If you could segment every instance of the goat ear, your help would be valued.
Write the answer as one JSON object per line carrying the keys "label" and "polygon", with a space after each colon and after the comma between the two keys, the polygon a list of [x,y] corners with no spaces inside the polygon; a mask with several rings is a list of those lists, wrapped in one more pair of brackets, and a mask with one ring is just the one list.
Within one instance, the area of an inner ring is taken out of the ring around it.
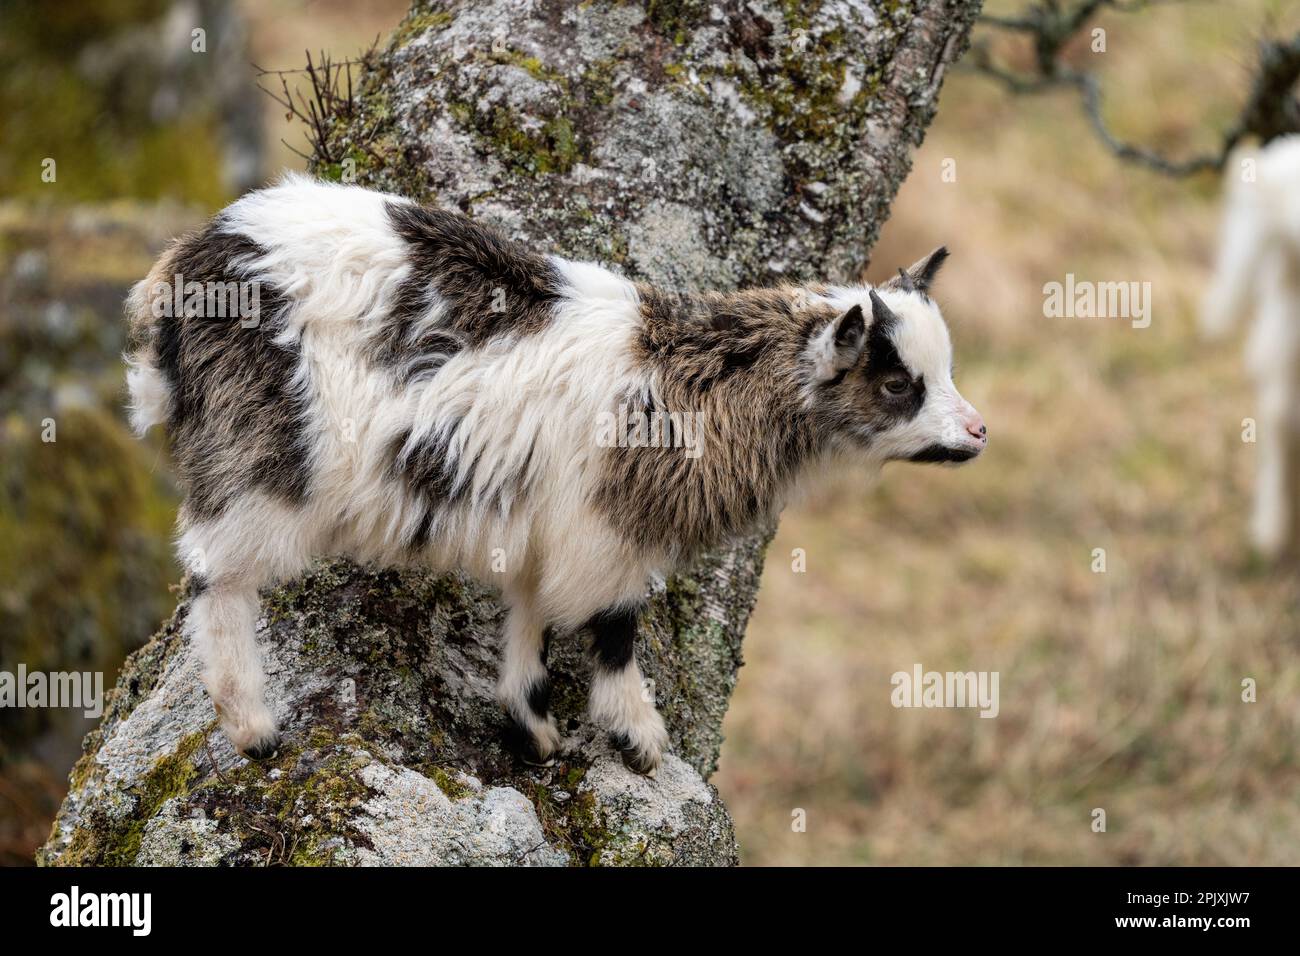
{"label": "goat ear", "polygon": [[882,287],[910,292],[915,291],[927,293],[937,274],[949,254],[946,246],[940,246],[905,270],[899,269],[899,276],[888,280]]}
{"label": "goat ear", "polygon": [[866,329],[862,307],[856,304],[835,320],[829,323],[813,337],[809,345],[813,366],[813,379],[818,382],[824,382],[835,378],[855,364],[862,354],[866,340]]}

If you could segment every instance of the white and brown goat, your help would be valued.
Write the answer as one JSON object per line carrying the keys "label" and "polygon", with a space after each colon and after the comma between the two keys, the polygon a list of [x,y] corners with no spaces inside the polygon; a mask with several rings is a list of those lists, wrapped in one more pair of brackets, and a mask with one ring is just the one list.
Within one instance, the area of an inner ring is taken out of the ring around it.
{"label": "white and brown goat", "polygon": [[[886,285],[789,287],[722,294],[668,294],[593,265],[543,254],[462,216],[375,191],[291,177],[234,203],[166,252],[128,300],[135,342],[128,377],[136,429],[165,423],[187,496],[181,512],[179,552],[200,585],[187,623],[211,698],[236,749],[255,759],[274,751],[278,738],[254,638],[259,588],[302,571],[314,557],[340,553],[362,561],[458,568],[500,587],[509,607],[498,696],[524,741],[523,758],[545,763],[562,742],[548,707],[545,635],[591,628],[594,668],[589,708],[635,769],[653,773],[667,744],[664,722],[645,693],[633,652],[637,615],[652,577],[774,515],[800,474],[840,451],[857,451],[868,461],[959,462],[979,455],[987,440],[981,417],[953,386],[950,336],[928,289],[947,252],[941,248]],[[654,443],[608,434],[629,420],[667,422]],[[674,430],[685,414],[694,432],[687,448]]]}

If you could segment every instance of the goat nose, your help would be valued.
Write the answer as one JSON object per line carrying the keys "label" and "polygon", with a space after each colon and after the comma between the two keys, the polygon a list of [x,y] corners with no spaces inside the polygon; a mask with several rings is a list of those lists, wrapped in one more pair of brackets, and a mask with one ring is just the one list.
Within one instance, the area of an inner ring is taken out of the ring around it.
{"label": "goat nose", "polygon": [[974,438],[982,442],[987,441],[987,428],[981,417],[976,413],[965,420],[966,431]]}

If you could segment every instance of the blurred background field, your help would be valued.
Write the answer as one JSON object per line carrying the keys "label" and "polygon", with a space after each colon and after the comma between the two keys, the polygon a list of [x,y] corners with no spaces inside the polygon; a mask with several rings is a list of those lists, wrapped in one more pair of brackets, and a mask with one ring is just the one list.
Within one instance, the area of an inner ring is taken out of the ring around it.
{"label": "blurred background field", "polygon": [[[889,467],[874,483],[852,474],[826,476],[786,513],[770,553],[716,782],[734,815],[746,864],[1300,864],[1300,588],[1293,569],[1268,569],[1245,546],[1253,447],[1239,438],[1254,397],[1241,369],[1239,342],[1210,347],[1197,339],[1194,319],[1213,257],[1220,187],[1212,174],[1177,182],[1119,162],[1097,142],[1070,94],[1015,98],[979,74],[955,70],[867,275],[880,280],[941,242],[953,251],[936,290],[955,336],[958,384],[990,424],[989,452],[964,470]],[[124,0],[96,5],[98,19],[55,12],[83,7],[16,0],[0,16],[0,668],[114,669],[170,610],[176,573],[166,543],[176,499],[160,444],[131,440],[121,419],[121,298],[164,241],[281,167],[301,168],[302,133],[254,86],[251,66],[237,83],[198,75],[177,80],[211,97],[195,112],[129,94],[150,31],[168,28],[164,0]],[[1294,33],[1300,14],[1283,0],[1158,5],[1137,15],[1103,15],[1108,52],[1072,51],[1104,79],[1107,117],[1119,133],[1177,155],[1209,144],[1243,98],[1254,39],[1266,26]],[[221,41],[263,67],[301,66],[304,47],[350,57],[395,26],[407,7],[401,0],[246,0]],[[0,863],[23,864],[46,835],[85,722],[0,711]],[[889,675],[918,663],[930,670],[1000,671],[1001,715],[989,721],[968,710],[894,710]],[[1152,282],[1152,326],[1134,330],[1125,319],[1045,319],[1042,286],[1072,273],[1079,279]],[[36,177],[52,136],[61,156],[57,191]],[[997,40],[1006,59],[1027,61],[1029,50]],[[1245,677],[1258,681],[1258,703],[1240,701]],[[40,441],[44,418],[57,420],[57,443]],[[1091,831],[1093,808],[1106,810],[1107,833]],[[1092,572],[1095,548],[1106,549],[1106,573]],[[793,549],[806,552],[806,572],[792,570]],[[955,159],[955,183],[940,174]]]}
{"label": "blurred background field", "polygon": [[[109,688],[126,653],[144,643],[173,609],[179,572],[171,556],[170,537],[177,501],[161,439],[138,442],[125,427],[122,300],[128,287],[144,275],[162,246],[247,189],[286,167],[302,169],[303,134],[256,85],[254,63],[269,67],[300,67],[307,47],[352,57],[397,25],[408,6],[397,0],[274,0],[233,5],[221,0],[116,0],[51,4],[33,0],[13,0],[0,6],[0,669],[103,671]],[[47,835],[84,733],[96,723],[71,710],[0,709],[0,864],[27,865]],[[191,24],[206,23],[209,56],[169,57],[160,51],[188,48]],[[55,184],[41,181],[44,157],[57,157]],[[54,442],[42,441],[48,419],[55,423]]]}

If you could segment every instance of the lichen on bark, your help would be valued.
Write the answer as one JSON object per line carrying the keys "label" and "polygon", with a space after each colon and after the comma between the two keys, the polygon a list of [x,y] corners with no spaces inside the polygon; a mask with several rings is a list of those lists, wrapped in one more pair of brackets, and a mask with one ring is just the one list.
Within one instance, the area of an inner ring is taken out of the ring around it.
{"label": "lichen on bark", "polygon": [[[188,604],[125,666],[104,723],[91,736],[42,859],[43,863],[254,863],[731,864],[738,858],[730,817],[707,779],[718,763],[722,723],[741,662],[741,643],[772,528],[721,548],[649,590],[636,650],[669,727],[673,751],[653,781],[628,772],[584,712],[587,665],[578,635],[552,649],[553,705],[568,745],[555,768],[525,768],[501,747],[503,721],[492,695],[502,609],[493,591],[457,576],[328,563],[266,595],[259,636],[286,745],[269,764],[250,764],[235,755],[219,732],[180,630]],[[523,240],[572,257],[599,260],[631,277],[677,287],[723,289],[802,278],[850,279],[858,274],[933,110],[943,70],[963,49],[979,0],[581,3],[418,2],[383,50],[368,57],[351,111],[335,118],[314,171],[468,212]]]}

